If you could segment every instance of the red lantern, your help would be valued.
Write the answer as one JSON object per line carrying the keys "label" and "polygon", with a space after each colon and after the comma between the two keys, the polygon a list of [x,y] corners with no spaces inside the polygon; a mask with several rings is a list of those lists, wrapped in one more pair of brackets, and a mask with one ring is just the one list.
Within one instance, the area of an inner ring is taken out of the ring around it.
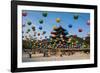
{"label": "red lantern", "polygon": [[81,32],[84,30],[80,29],[77,31]]}
{"label": "red lantern", "polygon": [[22,16],[27,16],[27,13],[26,12],[22,12]]}
{"label": "red lantern", "polygon": [[40,36],[40,33],[38,33],[38,36]]}

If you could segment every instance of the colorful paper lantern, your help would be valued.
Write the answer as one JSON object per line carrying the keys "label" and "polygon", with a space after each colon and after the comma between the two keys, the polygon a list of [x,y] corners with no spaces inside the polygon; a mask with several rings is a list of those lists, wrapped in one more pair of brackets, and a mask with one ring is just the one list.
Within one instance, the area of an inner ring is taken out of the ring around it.
{"label": "colorful paper lantern", "polygon": [[42,30],[42,26],[39,26],[39,29]]}
{"label": "colorful paper lantern", "polygon": [[41,24],[43,24],[43,19],[40,19],[39,22]]}
{"label": "colorful paper lantern", "polygon": [[72,25],[70,24],[67,26],[70,28],[72,28]]}
{"label": "colorful paper lantern", "polygon": [[42,15],[45,17],[47,17],[48,13],[47,12],[43,12]]}
{"label": "colorful paper lantern", "polygon": [[56,18],[56,22],[59,23],[60,22],[60,18]]}
{"label": "colorful paper lantern", "polygon": [[84,30],[80,29],[77,31],[81,32]]}
{"label": "colorful paper lantern", "polygon": [[22,12],[22,16],[25,16],[23,17],[27,16],[27,13],[26,12]]}
{"label": "colorful paper lantern", "polygon": [[33,23],[30,21],[28,21],[27,24],[30,25]]}

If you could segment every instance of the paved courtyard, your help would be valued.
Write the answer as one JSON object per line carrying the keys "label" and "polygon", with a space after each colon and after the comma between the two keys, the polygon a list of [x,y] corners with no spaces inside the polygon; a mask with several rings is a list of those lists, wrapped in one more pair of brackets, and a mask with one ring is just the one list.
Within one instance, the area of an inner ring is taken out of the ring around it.
{"label": "paved courtyard", "polygon": [[29,55],[25,53],[23,53],[22,60],[24,62],[34,62],[47,61],[59,61],[63,60],[61,61],[66,60],[83,60],[81,59],[85,60],[83,59],[89,59],[90,58],[90,54],[80,53],[81,52],[77,52],[74,54],[69,56],[67,55],[63,55],[62,57],[58,56],[53,56],[47,57],[43,57],[43,54],[32,54],[32,58],[29,58]]}

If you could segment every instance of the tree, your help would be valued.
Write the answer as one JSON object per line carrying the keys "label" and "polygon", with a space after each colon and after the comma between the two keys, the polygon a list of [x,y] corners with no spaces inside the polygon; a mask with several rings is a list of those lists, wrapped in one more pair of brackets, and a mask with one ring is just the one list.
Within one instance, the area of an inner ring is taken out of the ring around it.
{"label": "tree", "polygon": [[84,42],[85,48],[89,48],[90,46],[90,36],[88,36],[86,37],[85,38]]}

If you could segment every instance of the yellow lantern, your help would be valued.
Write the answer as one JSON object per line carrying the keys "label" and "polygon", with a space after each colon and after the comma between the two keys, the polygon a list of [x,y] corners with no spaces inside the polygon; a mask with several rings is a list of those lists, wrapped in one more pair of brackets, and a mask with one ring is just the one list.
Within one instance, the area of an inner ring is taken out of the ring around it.
{"label": "yellow lantern", "polygon": [[60,22],[60,18],[56,18],[56,22],[59,23]]}

